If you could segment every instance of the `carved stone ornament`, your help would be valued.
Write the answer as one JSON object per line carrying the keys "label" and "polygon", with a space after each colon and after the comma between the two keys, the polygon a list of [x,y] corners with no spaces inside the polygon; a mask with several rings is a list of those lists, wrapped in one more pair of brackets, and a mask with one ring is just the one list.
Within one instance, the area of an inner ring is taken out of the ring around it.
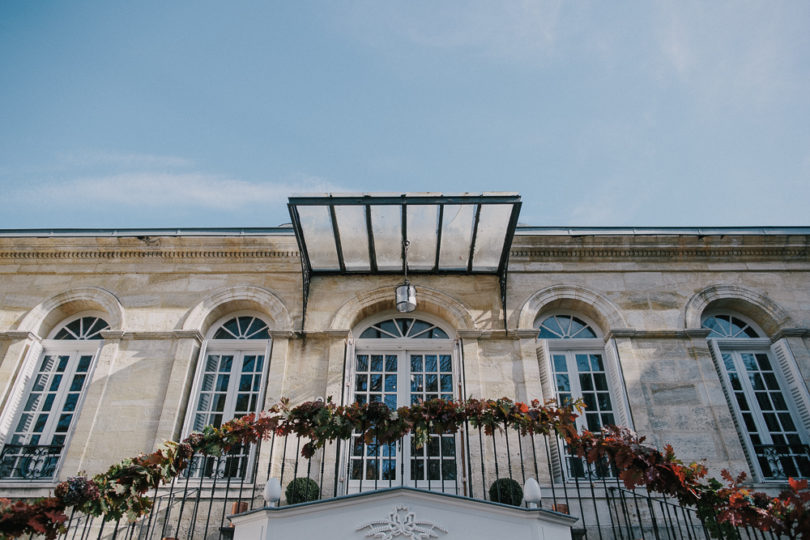
{"label": "carved stone ornament", "polygon": [[396,506],[387,519],[374,521],[359,526],[356,530],[360,532],[365,531],[365,538],[376,538],[384,540],[391,540],[398,538],[417,540],[426,540],[439,537],[439,534],[447,534],[446,530],[428,521],[416,521],[414,513],[410,512],[408,506]]}

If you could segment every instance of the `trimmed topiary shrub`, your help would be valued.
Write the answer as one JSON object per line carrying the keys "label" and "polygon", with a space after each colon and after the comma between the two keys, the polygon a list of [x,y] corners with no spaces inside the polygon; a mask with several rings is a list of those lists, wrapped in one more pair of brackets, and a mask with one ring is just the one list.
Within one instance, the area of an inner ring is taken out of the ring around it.
{"label": "trimmed topiary shrub", "polygon": [[517,506],[520,506],[523,498],[523,490],[518,482],[509,478],[499,478],[493,483],[489,489],[490,501]]}
{"label": "trimmed topiary shrub", "polygon": [[285,491],[286,499],[288,504],[293,504],[311,501],[319,499],[319,486],[315,481],[309,478],[303,477],[293,479],[288,485]]}

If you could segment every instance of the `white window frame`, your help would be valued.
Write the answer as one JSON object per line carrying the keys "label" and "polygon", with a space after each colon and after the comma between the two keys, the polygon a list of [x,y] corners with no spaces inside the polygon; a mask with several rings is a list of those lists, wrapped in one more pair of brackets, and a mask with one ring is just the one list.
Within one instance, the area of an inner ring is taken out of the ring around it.
{"label": "white window frame", "polygon": [[[731,384],[730,376],[723,360],[723,353],[731,353],[738,375],[749,374],[741,359],[742,353],[766,354],[771,365],[799,437],[804,445],[810,445],[810,434],[800,412],[794,393],[790,392],[790,386],[783,362],[779,361],[779,353],[769,337],[749,338],[738,338],[707,337],[707,342],[722,384],[727,402],[740,440],[742,444],[753,476],[757,481],[764,482],[784,483],[785,479],[764,476],[754,445],[747,428]],[[741,383],[742,390],[751,411],[762,445],[767,446],[772,444],[770,431],[764,420],[763,413],[747,375]],[[711,311],[701,316],[701,327],[704,321],[712,316],[730,315],[748,324],[761,336],[766,336],[763,330],[753,321],[745,316],[733,311]]]}
{"label": "white window frame", "polygon": [[[461,369],[455,332],[451,330],[445,322],[428,314],[416,312],[412,313],[390,312],[366,319],[354,329],[353,334],[359,336],[366,329],[382,321],[400,318],[409,318],[421,320],[433,324],[445,332],[449,338],[422,339],[405,337],[395,338],[357,338],[351,341],[353,346],[347,348],[346,391],[346,403],[353,403],[355,399],[356,360],[358,355],[397,355],[397,407],[410,405],[411,385],[410,353],[445,355],[450,355],[452,368],[452,399],[457,399],[460,394]],[[405,438],[401,447],[397,447],[396,480],[351,480],[349,469],[353,439],[348,443],[341,460],[343,470],[342,475],[346,480],[347,493],[353,493],[400,485],[415,487],[450,493],[463,489],[465,473],[459,458],[461,450],[460,444],[462,432],[455,434],[455,453],[456,479],[452,481],[448,480],[411,480],[411,458],[410,437]],[[428,470],[424,472],[428,478]]]}
{"label": "white window frame", "polygon": [[[577,368],[575,356],[579,354],[597,354],[601,356],[607,380],[608,389],[616,425],[633,429],[626,389],[616,346],[612,339],[606,341],[599,326],[592,319],[577,312],[567,311],[554,311],[543,313],[536,317],[534,326],[538,333],[537,342],[537,354],[541,370],[541,381],[545,397],[557,400],[560,393],[557,386],[553,361],[554,354],[565,354],[568,367],[572,399],[582,399],[578,369],[571,370],[570,367]],[[541,324],[547,319],[555,316],[575,317],[586,323],[596,335],[596,338],[539,338]],[[551,445],[552,461],[552,471],[554,475],[568,482],[574,482],[588,477],[574,477],[568,473],[568,468],[562,465],[568,458],[564,448],[564,441],[558,438],[556,445]],[[584,414],[575,419],[577,430],[587,429],[587,422]],[[580,390],[578,394],[573,393],[575,388]]]}
{"label": "white window frame", "polygon": [[[261,377],[261,382],[254,413],[258,413],[263,410],[268,380],[270,357],[272,351],[273,339],[212,339],[216,332],[222,325],[234,318],[247,316],[259,318],[270,328],[270,324],[265,317],[251,312],[236,312],[227,315],[219,319],[211,326],[199,351],[194,380],[189,397],[182,433],[181,440],[189,436],[193,431],[194,420],[199,406],[201,387],[208,355],[230,354],[234,356],[223,413],[222,424],[234,418],[228,418],[224,411],[232,410],[238,393],[239,378],[236,366],[241,365],[241,360],[245,354],[260,354],[264,355]],[[252,473],[256,457],[255,446],[252,445],[245,471],[244,483],[253,482]],[[214,482],[219,479],[211,477],[202,478],[202,482]]]}
{"label": "white window frame", "polygon": [[[81,414],[88,390],[92,380],[100,352],[105,343],[104,339],[83,340],[67,339],[53,339],[64,327],[76,320],[87,317],[106,319],[106,314],[98,312],[81,312],[65,319],[52,329],[47,338],[39,342],[38,353],[28,358],[34,363],[26,370],[28,377],[13,411],[9,411],[10,423],[2,438],[4,449],[6,445],[29,445],[28,441],[21,443],[12,443],[12,439],[36,380],[40,368],[45,357],[69,356],[68,364],[62,375],[62,383],[54,398],[48,419],[40,435],[40,441],[35,446],[50,446],[58,423],[70,385],[81,357],[92,355],[86,374],[86,378],[84,382],[62,445],[62,449],[51,476],[31,479],[15,477],[0,478],[0,482],[5,483],[14,482],[51,484],[57,481],[62,466],[73,436],[78,418]],[[26,436],[30,440],[31,432]]]}

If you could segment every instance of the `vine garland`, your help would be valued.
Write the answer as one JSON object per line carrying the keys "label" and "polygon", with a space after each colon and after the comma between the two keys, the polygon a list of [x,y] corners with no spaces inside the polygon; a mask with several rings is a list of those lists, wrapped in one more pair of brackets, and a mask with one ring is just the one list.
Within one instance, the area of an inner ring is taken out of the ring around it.
{"label": "vine garland", "polygon": [[14,538],[27,534],[41,534],[50,540],[64,530],[67,508],[114,521],[125,517],[132,521],[149,512],[152,502],[145,494],[177,477],[189,464],[193,454],[219,456],[238,445],[254,443],[275,434],[281,436],[293,434],[310,440],[301,448],[302,457],[310,458],[328,442],[348,439],[359,433],[366,442],[392,443],[410,434],[418,445],[424,444],[431,433],[456,433],[467,423],[490,434],[505,429],[516,429],[523,435],[554,435],[564,439],[572,452],[592,463],[607,460],[619,473],[619,477],[628,489],[642,487],[674,497],[682,504],[694,507],[714,537],[727,537],[737,526],[748,526],[793,538],[810,538],[810,491],[806,480],[789,479],[789,488],[776,497],[753,491],[744,485],[745,473],[733,478],[725,469],[722,473],[723,482],[707,476],[706,466],[696,463],[682,464],[668,444],[662,452],[644,443],[644,438],[624,428],[606,427],[599,433],[576,431],[575,420],[583,408],[581,402],[559,407],[551,400],[544,403],[535,400],[528,404],[502,398],[497,400],[432,400],[393,410],[381,403],[335,405],[329,400],[303,403],[292,408],[286,398],[264,412],[233,419],[219,427],[209,426],[180,442],[167,441],[155,452],[126,459],[90,479],[85,476],[72,477],[56,486],[52,497],[28,501],[0,499],[0,538]]}

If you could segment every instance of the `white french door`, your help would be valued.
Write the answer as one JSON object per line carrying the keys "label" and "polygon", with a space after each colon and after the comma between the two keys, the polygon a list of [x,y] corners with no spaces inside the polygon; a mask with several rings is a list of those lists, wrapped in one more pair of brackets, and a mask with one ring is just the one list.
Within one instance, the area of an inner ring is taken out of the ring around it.
{"label": "white french door", "polygon": [[[0,464],[0,477],[7,479],[49,479],[55,475],[80,409],[83,393],[88,385],[95,357],[99,349],[98,342],[71,343],[75,348],[57,352],[52,349],[44,352],[38,362],[37,369],[28,386],[24,402],[15,422],[12,433],[4,447]],[[55,343],[64,346],[64,340]]]}
{"label": "white french door", "polygon": [[[433,341],[433,349],[410,348],[406,350],[389,350],[359,351],[355,353],[351,384],[353,399],[359,403],[383,402],[391,409],[433,399],[454,399],[456,380],[452,351],[437,349]],[[353,437],[349,449],[348,466],[349,492],[354,492],[403,485],[441,491],[455,492],[459,485],[457,459],[458,436],[451,434],[431,434],[425,444],[418,448],[410,436],[390,444],[365,443],[359,436]]]}
{"label": "white french door", "polygon": [[[216,345],[204,353],[204,360],[198,376],[194,409],[185,432],[200,431],[209,424],[218,427],[229,420],[260,411],[262,405],[266,370],[267,346],[262,342],[253,347],[251,341],[217,340]],[[241,445],[232,449],[226,457],[216,458],[197,456],[186,474],[195,477],[214,478],[246,478],[255,458],[253,448]]]}

